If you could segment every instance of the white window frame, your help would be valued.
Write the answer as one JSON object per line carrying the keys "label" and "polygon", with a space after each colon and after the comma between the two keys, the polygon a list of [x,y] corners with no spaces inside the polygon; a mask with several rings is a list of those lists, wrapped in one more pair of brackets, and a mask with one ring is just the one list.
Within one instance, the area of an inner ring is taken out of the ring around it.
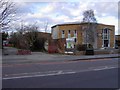
{"label": "white window frame", "polygon": [[77,38],[77,30],[74,30],[74,37]]}
{"label": "white window frame", "polygon": [[65,30],[62,30],[62,38],[65,38]]}
{"label": "white window frame", "polygon": [[72,37],[71,36],[71,30],[68,30],[68,38]]}
{"label": "white window frame", "polygon": [[[104,28],[102,31],[102,40],[103,42],[102,47],[104,47],[104,40],[108,40],[109,44],[108,42],[108,47],[110,47],[110,32],[108,28]],[[108,33],[105,33],[105,31],[106,29],[107,31],[106,32]],[[105,37],[106,37],[106,38],[105,39]]]}

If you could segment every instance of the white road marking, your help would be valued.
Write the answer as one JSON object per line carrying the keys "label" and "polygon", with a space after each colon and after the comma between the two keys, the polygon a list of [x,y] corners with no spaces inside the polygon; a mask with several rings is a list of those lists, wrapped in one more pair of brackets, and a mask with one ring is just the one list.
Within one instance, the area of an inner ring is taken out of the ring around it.
{"label": "white road marking", "polygon": [[[62,71],[64,70],[55,71],[41,72],[25,73],[15,74],[10,74],[13,75],[25,75],[23,76],[19,76],[9,77],[9,75],[7,75],[8,77],[1,78],[4,80],[15,79],[28,78],[33,77],[37,77],[50,76],[60,75],[67,74],[72,74],[81,72],[94,71],[104,70],[108,69],[119,68],[115,66],[108,66],[110,67],[106,66],[102,66],[100,67],[95,67],[97,68],[93,67],[83,70],[78,71],[70,70]],[[36,74],[37,74],[37,75],[36,76]]]}
{"label": "white road marking", "polygon": [[116,68],[118,67],[112,67],[104,66],[106,67],[98,68],[92,69],[95,71],[103,70]]}
{"label": "white road marking", "polygon": [[67,74],[71,74],[76,72],[65,72],[59,71],[56,73],[44,74],[38,75],[26,76],[24,76],[12,77],[3,78],[3,80],[14,79],[29,78],[30,77],[36,77],[49,76],[58,75]]}
{"label": "white road marking", "polygon": [[[7,75],[9,74],[5,74],[5,76],[10,76],[10,75],[14,76],[19,75],[28,75],[39,74],[52,73],[57,73],[58,71],[49,71],[45,72],[34,72],[28,73],[30,72],[26,73],[21,73],[11,74]],[[59,71],[60,72],[61,72],[61,70]]]}
{"label": "white road marking", "polygon": [[103,67],[105,68],[97,68],[92,70],[95,70],[96,71],[108,69],[108,67]]}

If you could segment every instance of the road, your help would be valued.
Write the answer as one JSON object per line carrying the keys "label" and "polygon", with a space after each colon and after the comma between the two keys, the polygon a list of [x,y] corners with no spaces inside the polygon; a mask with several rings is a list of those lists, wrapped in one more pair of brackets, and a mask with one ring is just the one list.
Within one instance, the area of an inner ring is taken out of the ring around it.
{"label": "road", "polygon": [[108,58],[104,59],[100,59],[86,60],[61,62],[57,62],[35,63],[16,64],[11,65],[7,64],[3,65],[3,88],[117,88],[118,86],[118,58]]}

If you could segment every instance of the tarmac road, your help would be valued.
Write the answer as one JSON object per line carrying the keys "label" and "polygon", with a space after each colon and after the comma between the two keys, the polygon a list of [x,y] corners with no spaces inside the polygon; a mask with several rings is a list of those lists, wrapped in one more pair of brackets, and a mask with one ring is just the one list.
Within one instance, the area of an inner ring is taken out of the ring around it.
{"label": "tarmac road", "polygon": [[3,88],[13,88],[17,87],[21,88],[32,88],[30,87],[37,88],[52,88],[56,87],[61,88],[72,88],[70,87],[79,88],[95,88],[93,87],[102,88],[117,88],[118,86],[118,58],[105,58],[103,59],[96,59],[81,61],[70,61],[64,62],[66,61],[60,62],[56,62],[32,63],[19,64],[7,65],[3,65]]}
{"label": "tarmac road", "polygon": [[111,69],[99,70],[94,71],[90,71],[74,73],[53,75],[41,76],[36,77],[32,76],[34,77],[29,77],[9,79],[4,79],[3,82],[3,88],[118,88],[118,77],[117,68],[115,68]]}

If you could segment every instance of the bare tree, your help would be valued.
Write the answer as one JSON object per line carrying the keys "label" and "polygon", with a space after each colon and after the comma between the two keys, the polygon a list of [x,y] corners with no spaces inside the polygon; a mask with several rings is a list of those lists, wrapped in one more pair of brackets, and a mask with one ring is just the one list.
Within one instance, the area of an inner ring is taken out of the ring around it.
{"label": "bare tree", "polygon": [[25,32],[26,30],[26,32],[25,36],[26,40],[30,46],[29,46],[31,50],[35,51],[34,50],[36,51],[37,50],[45,50],[44,47],[45,42],[47,39],[46,35],[45,37],[44,34],[38,32],[38,26],[37,26],[34,24],[32,25],[27,26]]}
{"label": "bare tree", "polygon": [[10,0],[0,0],[0,29],[3,30],[7,28],[8,28],[8,24],[12,21],[14,16],[15,16],[16,12],[15,3],[13,2],[8,1]]}
{"label": "bare tree", "polygon": [[90,23],[94,22],[92,23],[97,23],[97,21],[94,15],[94,11],[92,10],[88,10],[84,11],[83,15],[84,17],[82,22],[88,22],[86,23],[92,22]]}
{"label": "bare tree", "polygon": [[15,46],[15,47],[23,49],[29,49],[33,51],[35,50],[38,51],[36,50],[40,51],[38,50],[44,50],[44,44],[46,40],[46,36],[43,35],[45,34],[40,33],[38,30],[38,26],[35,24],[37,23],[26,25],[23,23],[21,23],[21,27],[17,28],[15,29],[17,29],[17,33],[13,33],[12,36],[11,41]]}
{"label": "bare tree", "polygon": [[84,36],[85,34],[84,42],[87,44],[91,44],[93,47],[95,43],[96,33],[95,29],[96,31],[97,21],[94,15],[94,11],[92,10],[87,10],[85,11],[84,11],[83,15],[84,17],[82,23],[86,23],[86,28],[84,28],[84,34],[85,32]]}
{"label": "bare tree", "polygon": [[48,28],[48,24],[47,20],[44,24],[45,31],[46,33]]}

